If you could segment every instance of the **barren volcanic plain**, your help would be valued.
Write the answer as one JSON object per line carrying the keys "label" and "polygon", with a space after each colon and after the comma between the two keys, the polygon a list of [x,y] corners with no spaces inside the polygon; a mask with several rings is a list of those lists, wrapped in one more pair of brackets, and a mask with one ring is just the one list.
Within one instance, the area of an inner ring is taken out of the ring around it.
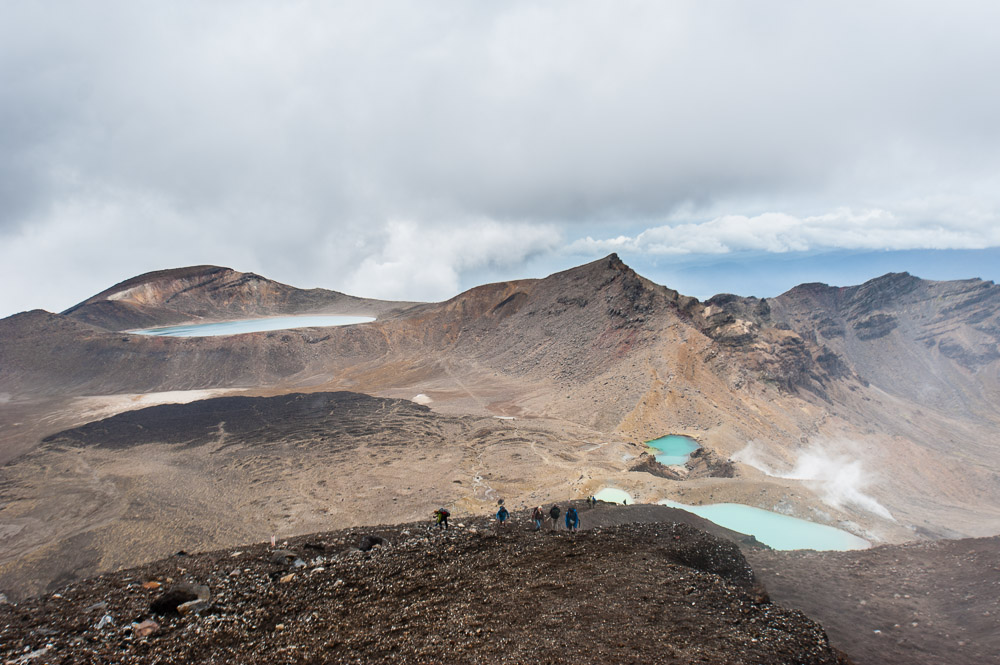
{"label": "barren volcanic plain", "polygon": [[[480,286],[443,303],[384,302],[282,285],[259,276],[208,265],[149,273],[118,284],[59,315],[35,309],[0,321],[0,592],[16,601],[95,574],[159,559],[179,550],[202,551],[338,529],[424,520],[442,504],[458,516],[484,516],[501,496],[513,509],[583,498],[607,487],[627,491],[636,502],[741,503],[845,529],[880,547],[862,553],[750,553],[774,599],[796,605],[827,626],[834,646],[876,662],[982,662],[985,635],[999,632],[997,606],[950,599],[971,593],[968,578],[949,583],[949,565],[967,554],[931,546],[937,540],[966,538],[963,552],[996,551],[1000,514],[1000,287],[985,281],[933,282],[893,273],[850,288],[808,283],[769,300],[722,295],[701,302],[643,278],[613,256],[548,277]],[[895,574],[908,581],[930,566],[939,571],[924,603],[909,609],[944,616],[973,606],[979,617],[972,633],[954,636],[957,619],[931,621],[921,636],[892,636],[898,622],[867,628],[916,596],[910,592],[869,604],[834,603],[851,622],[821,616],[823,597],[863,593],[849,572],[855,564],[873,576]],[[140,327],[302,314],[377,316],[372,323],[209,337],[174,338],[131,334]],[[642,457],[645,441],[668,434],[690,435],[703,447],[702,460],[674,474],[660,474]],[[814,586],[818,561],[836,562],[845,579]],[[994,569],[983,567],[983,583],[997,589]],[[907,660],[890,658],[907,644]]]}

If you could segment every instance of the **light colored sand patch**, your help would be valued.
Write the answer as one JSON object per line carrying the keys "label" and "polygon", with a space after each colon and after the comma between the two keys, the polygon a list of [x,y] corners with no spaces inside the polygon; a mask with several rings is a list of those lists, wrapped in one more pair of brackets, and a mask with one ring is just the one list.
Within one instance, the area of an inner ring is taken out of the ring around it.
{"label": "light colored sand patch", "polygon": [[219,396],[241,392],[237,390],[212,390],[169,391],[140,394],[131,394],[81,397],[74,400],[74,404],[80,408],[80,415],[84,418],[91,420],[104,418],[127,411],[139,409],[162,404],[183,404]]}
{"label": "light colored sand patch", "polygon": [[515,420],[515,416],[495,416],[496,419],[505,420]]}
{"label": "light colored sand patch", "polygon": [[425,405],[429,404],[434,400],[425,394],[421,393],[416,395],[411,400],[416,403],[421,405]]}
{"label": "light colored sand patch", "polygon": [[593,495],[597,500],[619,504],[624,503],[633,504],[634,501],[631,495],[623,490],[615,488],[603,488]]}

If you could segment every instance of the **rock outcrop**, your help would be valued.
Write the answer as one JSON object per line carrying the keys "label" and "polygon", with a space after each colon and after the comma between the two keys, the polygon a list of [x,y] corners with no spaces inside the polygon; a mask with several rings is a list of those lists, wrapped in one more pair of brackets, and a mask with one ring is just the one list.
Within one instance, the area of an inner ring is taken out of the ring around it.
{"label": "rock outcrop", "polygon": [[681,473],[657,461],[655,456],[643,451],[636,460],[631,463],[629,467],[629,472],[635,472],[648,473],[655,476],[672,480],[682,480],[684,477]]}

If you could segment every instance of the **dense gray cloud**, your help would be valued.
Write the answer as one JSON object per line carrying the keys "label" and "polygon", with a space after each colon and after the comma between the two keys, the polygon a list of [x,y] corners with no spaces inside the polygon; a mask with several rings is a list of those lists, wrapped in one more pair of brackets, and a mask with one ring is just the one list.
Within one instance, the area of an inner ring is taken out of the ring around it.
{"label": "dense gray cloud", "polygon": [[[991,2],[625,2],[118,3],[0,3],[0,277],[9,287],[0,301],[0,316],[28,307],[64,308],[115,281],[149,270],[196,263],[225,264],[303,286],[322,286],[382,297],[439,299],[463,286],[462,276],[485,268],[516,273],[525,261],[549,254],[554,266],[573,257],[624,247],[633,252],[796,251],[803,247],[920,248],[996,246],[1000,195],[1000,42],[994,38],[1000,7]],[[865,219],[850,233],[836,233],[843,219]]]}

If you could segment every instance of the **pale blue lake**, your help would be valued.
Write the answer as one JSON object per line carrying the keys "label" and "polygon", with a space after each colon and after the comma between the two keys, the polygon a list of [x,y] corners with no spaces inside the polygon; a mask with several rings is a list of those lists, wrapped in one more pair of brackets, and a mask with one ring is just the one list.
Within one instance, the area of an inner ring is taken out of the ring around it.
{"label": "pale blue lake", "polygon": [[657,461],[665,465],[684,465],[688,460],[691,453],[700,448],[699,444],[692,438],[680,435],[668,435],[646,442],[647,446],[657,451],[654,456]]}
{"label": "pale blue lake", "polygon": [[615,488],[601,488],[594,496],[597,500],[611,503],[620,504],[626,503],[630,505],[634,503],[631,495],[623,490]]}
{"label": "pale blue lake", "polygon": [[834,550],[838,551],[866,549],[871,546],[869,542],[844,530],[740,504],[727,503],[703,505],[688,505],[668,500],[661,500],[659,504],[681,509],[700,516],[716,524],[742,533],[754,535],[759,541],[777,550],[809,549],[823,551]]}
{"label": "pale blue lake", "polygon": [[234,335],[258,332],[313,327],[326,327],[350,325],[374,321],[375,317],[350,316],[313,315],[315,316],[295,316],[277,317],[199,324],[193,324],[129,331],[134,334],[183,337],[192,337]]}

